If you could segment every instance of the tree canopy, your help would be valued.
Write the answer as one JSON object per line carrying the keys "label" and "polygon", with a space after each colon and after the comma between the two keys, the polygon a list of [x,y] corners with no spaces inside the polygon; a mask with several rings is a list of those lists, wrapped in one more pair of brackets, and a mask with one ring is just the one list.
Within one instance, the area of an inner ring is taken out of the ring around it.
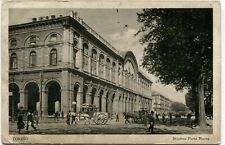
{"label": "tree canopy", "polygon": [[196,81],[200,75],[208,76],[212,76],[212,9],[143,9],[143,13],[138,13],[138,22],[142,23],[142,27],[140,29],[137,34],[143,33],[143,37],[140,41],[143,43],[147,44],[145,51],[142,65],[151,73],[159,77],[160,81],[165,84],[174,84],[179,91],[185,87],[190,88],[192,83]]}
{"label": "tree canopy", "polygon": [[204,115],[205,117],[204,95],[205,87],[208,91],[212,91],[213,56],[213,22],[212,9],[208,8],[203,8],[201,9],[145,9],[141,12],[137,13],[138,17],[138,22],[143,23],[136,35],[142,35],[140,42],[146,45],[144,52],[143,61],[142,66],[148,70],[148,72],[158,77],[163,84],[171,84],[175,85],[177,90],[181,90],[186,88],[191,91],[195,102],[196,122],[200,122],[201,127],[205,126]]}

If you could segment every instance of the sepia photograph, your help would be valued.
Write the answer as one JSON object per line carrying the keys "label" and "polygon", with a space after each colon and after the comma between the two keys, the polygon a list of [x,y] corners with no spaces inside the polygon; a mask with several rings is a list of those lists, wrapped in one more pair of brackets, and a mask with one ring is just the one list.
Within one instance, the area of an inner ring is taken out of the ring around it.
{"label": "sepia photograph", "polygon": [[[46,7],[38,8],[20,8],[14,7],[8,9],[8,34],[7,39],[8,67],[8,82],[3,82],[8,88],[7,104],[4,113],[9,135],[14,143],[30,141],[29,137],[53,135],[96,135],[102,138],[106,135],[125,137],[124,135],[134,135],[138,138],[143,136],[150,139],[162,135],[177,135],[179,136],[170,136],[172,143],[183,142],[188,143],[192,141],[213,142],[210,137],[215,134],[219,135],[220,130],[216,130],[219,124],[218,111],[215,118],[215,96],[217,103],[220,98],[217,87],[220,82],[219,69],[220,57],[214,57],[220,50],[219,46],[215,47],[215,30],[215,14],[214,7],[186,7],[159,8],[158,7],[117,7],[103,8],[99,7],[51,8]],[[191,135],[183,137],[179,135]]]}

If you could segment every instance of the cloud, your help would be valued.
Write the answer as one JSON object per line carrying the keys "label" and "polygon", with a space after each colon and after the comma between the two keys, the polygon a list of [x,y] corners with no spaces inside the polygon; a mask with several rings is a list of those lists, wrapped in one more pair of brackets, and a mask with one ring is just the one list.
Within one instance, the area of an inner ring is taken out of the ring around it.
{"label": "cloud", "polygon": [[146,70],[139,66],[142,64],[142,59],[144,48],[144,46],[140,44],[139,40],[140,38],[140,36],[134,36],[134,35],[138,30],[130,28],[127,28],[122,31],[113,33],[106,36],[106,38],[117,50],[122,51],[126,51],[130,50],[131,51],[135,54],[139,67],[139,68],[144,74],[150,78],[153,83],[152,88],[152,90],[156,91],[167,97],[173,101],[177,101],[180,102],[185,103],[184,96],[184,95],[186,92],[187,91],[182,92],[178,92],[176,91],[174,86],[172,85],[168,85],[166,86],[156,81],[158,81],[158,78],[153,75],[148,73]]}

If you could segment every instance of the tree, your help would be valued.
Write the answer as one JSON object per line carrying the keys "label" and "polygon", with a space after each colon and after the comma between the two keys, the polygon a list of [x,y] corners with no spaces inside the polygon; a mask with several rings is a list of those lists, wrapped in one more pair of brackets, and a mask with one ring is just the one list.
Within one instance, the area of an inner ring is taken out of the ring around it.
{"label": "tree", "polygon": [[205,81],[207,80],[212,79],[212,45],[213,41],[212,22],[212,9],[143,9],[143,12],[137,13],[138,17],[138,22],[143,23],[136,35],[142,35],[140,42],[143,44],[147,44],[144,51],[143,61],[142,66],[148,70],[151,73],[157,76],[164,85],[172,84],[175,85],[177,90],[181,90],[186,88],[192,91],[193,97],[195,102],[196,122],[200,124],[200,127],[205,128],[204,90],[204,83],[208,82],[212,83],[212,81]]}
{"label": "tree", "polygon": [[170,109],[171,107],[171,111],[178,113],[183,113],[188,111],[188,110],[187,106],[182,103],[178,102],[174,102],[172,103]]}

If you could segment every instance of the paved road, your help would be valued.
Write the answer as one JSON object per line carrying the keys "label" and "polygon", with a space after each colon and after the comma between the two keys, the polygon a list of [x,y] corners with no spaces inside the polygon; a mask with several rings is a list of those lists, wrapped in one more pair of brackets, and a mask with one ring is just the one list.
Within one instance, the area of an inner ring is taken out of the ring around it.
{"label": "paved road", "polygon": [[[34,131],[31,127],[27,133],[24,129],[22,132],[24,134],[148,134],[147,129],[147,127],[142,124],[124,124],[124,121],[119,122],[111,121],[109,122],[105,125],[97,125],[93,123],[89,124],[85,124],[81,121],[78,126],[74,124],[72,125],[67,125],[65,120],[56,121],[53,119],[49,119],[47,120],[43,120],[37,127],[37,131]],[[203,130],[198,128],[191,129],[190,127],[184,126],[178,126],[168,125],[156,124],[155,127],[155,134],[187,134],[212,133],[212,129],[211,127],[207,127],[207,128]],[[9,130],[10,130],[10,134],[17,134],[16,123],[9,122],[10,125]]]}

